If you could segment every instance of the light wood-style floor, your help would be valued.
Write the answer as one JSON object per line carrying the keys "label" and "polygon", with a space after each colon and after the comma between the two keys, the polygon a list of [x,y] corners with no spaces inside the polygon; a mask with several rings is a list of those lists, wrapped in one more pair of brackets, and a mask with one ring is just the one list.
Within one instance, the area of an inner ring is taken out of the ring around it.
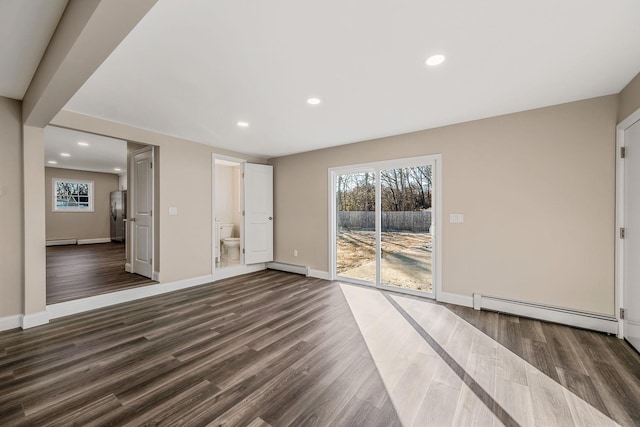
{"label": "light wood-style floor", "polygon": [[438,303],[357,286],[272,271],[263,271],[185,290],[64,318],[34,329],[0,332],[0,425],[228,425],[275,426],[296,425],[414,426],[520,425],[571,426],[640,425],[640,356],[625,343],[612,336],[521,318]]}
{"label": "light wood-style floor", "polygon": [[518,317],[466,308],[381,292],[373,289],[344,284],[342,288],[403,425],[408,426],[464,426],[468,425],[577,426],[640,425],[640,355],[625,342],[612,336]]}
{"label": "light wood-style floor", "polygon": [[150,279],[139,275],[126,272],[124,268],[126,260],[125,247],[123,243],[112,242],[98,244],[53,246],[47,247],[47,267],[46,271],[47,291],[47,304],[51,304],[88,297],[155,283]]}

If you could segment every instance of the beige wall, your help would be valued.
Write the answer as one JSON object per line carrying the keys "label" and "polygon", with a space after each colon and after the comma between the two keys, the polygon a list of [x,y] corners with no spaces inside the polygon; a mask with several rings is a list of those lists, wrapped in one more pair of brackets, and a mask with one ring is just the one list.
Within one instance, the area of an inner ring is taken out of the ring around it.
{"label": "beige wall", "polygon": [[25,317],[22,324],[26,326],[39,323],[39,321],[29,320],[32,314],[37,319],[46,309],[46,222],[43,204],[45,200],[44,142],[44,128],[29,126],[23,126],[23,146],[22,153],[23,159],[24,239],[24,311]]}
{"label": "beige wall", "polygon": [[640,108],[640,73],[628,83],[628,84],[620,93],[618,111],[618,123]]}
{"label": "beige wall", "polygon": [[[46,240],[67,239],[71,238],[80,239],[110,238],[110,192],[118,190],[119,178],[117,174],[100,173],[48,167],[45,170],[45,198]],[[52,181],[59,178],[74,180],[94,181],[94,212],[53,212],[53,192]]]}
{"label": "beige wall", "polygon": [[21,102],[0,97],[0,246],[0,317],[23,313],[23,203],[22,190],[23,186],[22,173],[22,135]]}
{"label": "beige wall", "polygon": [[[442,283],[444,292],[471,296],[474,292],[607,314],[614,313],[614,162],[617,95],[598,98],[387,138],[272,159],[275,177],[275,257],[277,261],[308,266],[314,269],[328,271],[328,168],[350,164],[441,153],[443,164],[443,266]],[[450,213],[464,213],[465,224],[450,224],[447,220]],[[299,251],[298,257],[293,258],[293,248]]]}
{"label": "beige wall", "polygon": [[[212,273],[212,153],[216,153],[257,163],[265,163],[264,159],[226,150],[222,150],[206,145],[73,113],[62,111],[51,124],[115,137],[159,147],[158,171],[159,197],[157,214],[156,218],[159,222],[159,246],[160,282],[167,282],[208,275]],[[178,216],[168,216],[168,207],[178,207]]]}

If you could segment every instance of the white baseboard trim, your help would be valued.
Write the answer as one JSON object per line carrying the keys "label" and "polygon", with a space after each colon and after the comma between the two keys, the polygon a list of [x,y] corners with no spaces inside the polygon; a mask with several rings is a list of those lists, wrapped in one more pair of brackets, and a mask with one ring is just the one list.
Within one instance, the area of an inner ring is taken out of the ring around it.
{"label": "white baseboard trim", "polygon": [[108,243],[112,240],[108,237],[103,237],[105,238],[100,238],[82,239],[78,239],[77,242],[78,245],[91,244],[104,243]]}
{"label": "white baseboard trim", "polygon": [[50,319],[54,319],[91,310],[149,297],[208,283],[213,282],[214,278],[210,275],[206,275],[172,282],[155,284],[140,287],[81,299],[64,302],[47,306],[47,311]]}
{"label": "white baseboard trim", "polygon": [[125,271],[131,273],[132,273],[132,267],[131,263],[125,263]]}
{"label": "white baseboard trim", "polygon": [[47,240],[46,242],[46,246],[69,245],[76,245],[78,240],[74,239],[55,239],[53,240]]}
{"label": "white baseboard trim", "polygon": [[307,276],[308,274],[308,267],[303,266],[284,263],[278,262],[270,262],[266,264],[266,268],[281,271],[299,274]]}
{"label": "white baseboard trim", "polygon": [[47,311],[40,312],[29,314],[21,316],[22,318],[22,326],[21,324],[22,329],[27,329],[49,323],[50,317]]}
{"label": "white baseboard trim", "polygon": [[469,307],[473,307],[473,297],[459,294],[445,292],[441,292],[437,294],[436,299],[438,302],[449,303],[462,306]]}
{"label": "white baseboard trim", "polygon": [[613,334],[616,334],[618,330],[618,322],[615,317],[599,314],[541,304],[501,298],[478,294],[474,294],[474,298],[475,306],[479,306],[480,309],[484,309],[512,314],[525,317],[587,329]]}
{"label": "white baseboard trim", "polygon": [[[160,282],[160,273],[158,271],[154,271],[152,274],[152,280]],[[126,270],[126,265],[125,267],[125,272]]]}
{"label": "white baseboard trim", "polygon": [[310,277],[322,279],[327,280],[331,280],[331,278],[329,272],[320,270],[317,270],[309,268],[308,271],[307,276]]}
{"label": "white baseboard trim", "polygon": [[23,315],[19,313],[18,315],[6,316],[0,318],[0,331],[4,331],[12,329],[20,328],[22,325],[22,321]]}
{"label": "white baseboard trim", "polygon": [[218,268],[214,270],[214,280],[219,280],[259,271],[267,269],[265,263],[259,263],[257,264],[243,265],[243,264]]}

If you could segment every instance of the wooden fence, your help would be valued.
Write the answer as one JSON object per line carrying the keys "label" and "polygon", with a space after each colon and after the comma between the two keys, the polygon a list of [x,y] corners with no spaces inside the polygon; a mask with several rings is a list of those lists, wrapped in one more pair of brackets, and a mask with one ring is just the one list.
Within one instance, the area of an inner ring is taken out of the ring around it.
{"label": "wooden fence", "polygon": [[[398,231],[421,232],[428,232],[431,224],[431,211],[388,211],[382,213],[382,231]],[[338,230],[375,230],[375,212],[367,211],[339,211],[337,216],[338,226]]]}

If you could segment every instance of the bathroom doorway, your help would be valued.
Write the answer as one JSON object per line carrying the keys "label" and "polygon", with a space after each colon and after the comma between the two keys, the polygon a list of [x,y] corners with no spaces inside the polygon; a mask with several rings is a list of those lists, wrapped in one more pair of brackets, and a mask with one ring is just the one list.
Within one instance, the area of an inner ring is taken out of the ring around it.
{"label": "bathroom doorway", "polygon": [[244,264],[243,255],[243,209],[242,160],[216,156],[214,163],[214,193],[213,250],[215,269],[219,269],[238,266]]}

